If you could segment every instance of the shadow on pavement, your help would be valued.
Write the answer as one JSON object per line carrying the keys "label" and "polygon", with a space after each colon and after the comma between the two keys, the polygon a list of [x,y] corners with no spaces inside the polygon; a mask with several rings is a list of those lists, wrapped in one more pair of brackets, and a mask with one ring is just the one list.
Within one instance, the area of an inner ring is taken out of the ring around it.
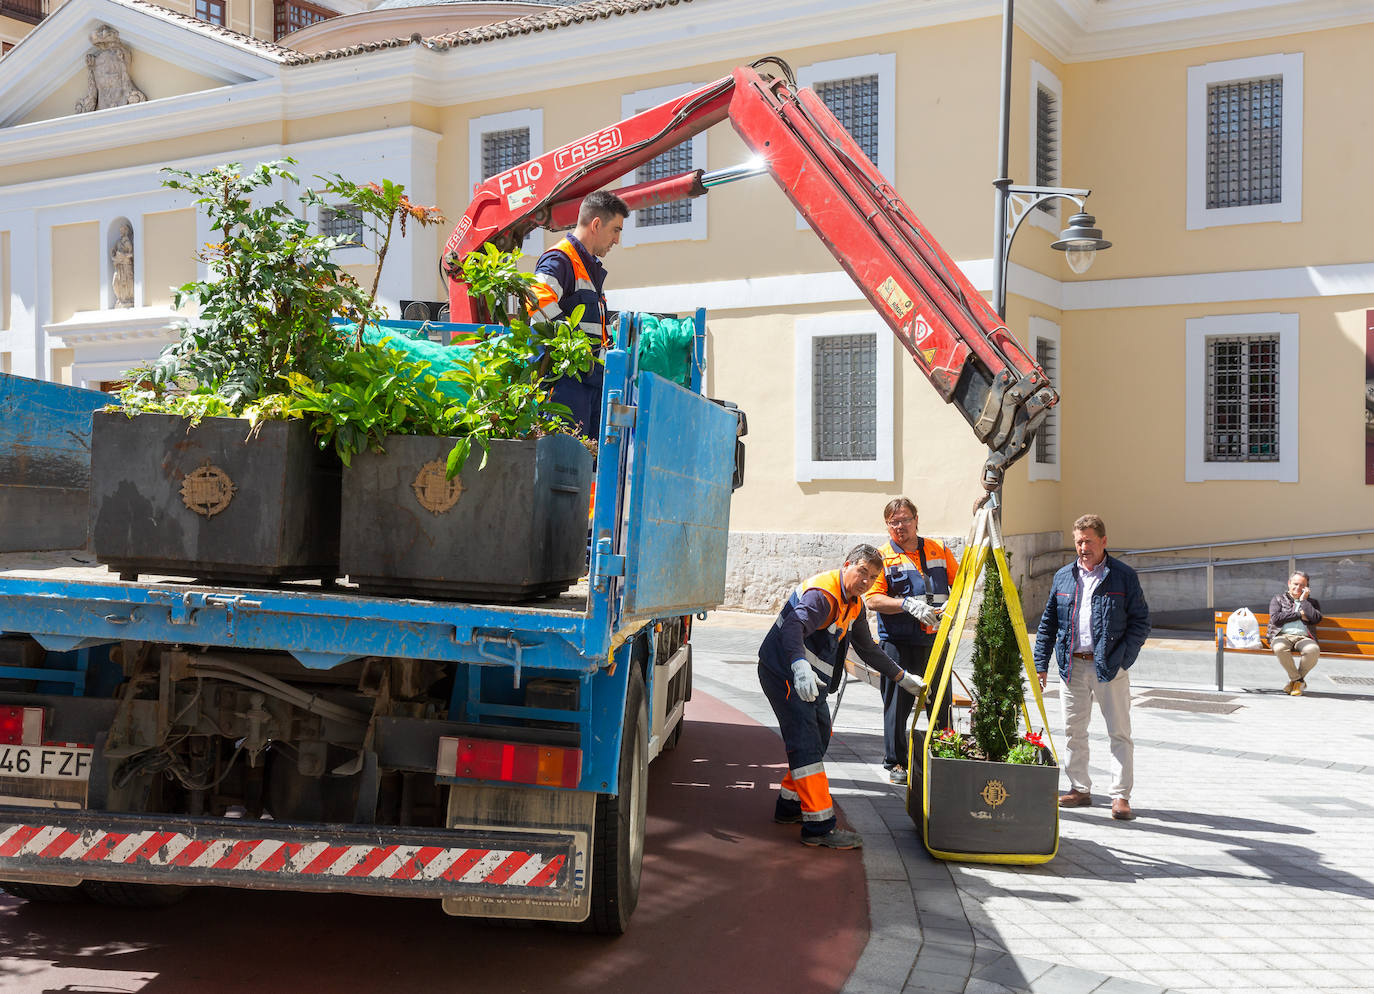
{"label": "shadow on pavement", "polygon": [[569,933],[541,926],[497,928],[445,916],[434,901],[205,888],[170,910],[134,912],[87,904],[30,904],[0,895],[0,976],[0,990],[29,994],[48,989],[166,992],[312,991],[328,993],[439,990],[447,992],[693,992],[781,991],[832,994],[844,985],[868,939],[867,889],[858,853],[808,849],[798,844],[798,827],[772,824],[773,788],[782,776],[783,752],[777,735],[735,710],[699,692],[688,705],[688,723],[678,748],[650,766],[648,831],[640,903],[627,935],[614,939]]}

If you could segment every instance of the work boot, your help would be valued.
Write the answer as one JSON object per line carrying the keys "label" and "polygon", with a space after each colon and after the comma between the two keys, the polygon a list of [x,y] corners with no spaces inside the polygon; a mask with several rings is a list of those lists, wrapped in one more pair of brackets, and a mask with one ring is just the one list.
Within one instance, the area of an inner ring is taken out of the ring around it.
{"label": "work boot", "polygon": [[890,782],[897,785],[904,785],[908,784],[908,774],[905,768],[898,766],[890,769]]}
{"label": "work boot", "polygon": [[823,835],[801,835],[802,844],[814,847],[824,847],[841,850],[862,849],[862,840],[859,834],[852,831],[837,828]]}
{"label": "work boot", "polygon": [[794,813],[776,813],[776,811],[773,819],[775,823],[784,825],[799,824],[803,823],[803,816],[800,812]]}

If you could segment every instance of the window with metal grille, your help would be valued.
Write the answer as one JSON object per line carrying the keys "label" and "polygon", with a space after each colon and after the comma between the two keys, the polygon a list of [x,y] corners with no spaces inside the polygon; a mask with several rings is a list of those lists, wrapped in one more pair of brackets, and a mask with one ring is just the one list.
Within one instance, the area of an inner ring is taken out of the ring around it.
{"label": "window with metal grille", "polygon": [[[1044,86],[1036,86],[1036,142],[1035,185],[1046,187],[1059,186],[1059,109],[1057,96]],[[1048,214],[1056,214],[1058,210],[1058,201],[1049,201],[1040,205],[1039,209]]]}
{"label": "window with metal grille", "polygon": [[323,236],[337,238],[342,243],[363,245],[363,227],[362,209],[348,205],[336,205],[331,207],[321,207],[319,226],[320,232]]}
{"label": "window with metal grille", "polygon": [[336,16],[336,12],[299,0],[274,0],[274,39],[279,40],[288,34],[314,23]]}
{"label": "window with metal grille", "polygon": [[876,163],[879,157],[879,80],[878,74],[819,82],[813,89],[844,127],[870,160]]}
{"label": "window with metal grille", "polygon": [[812,458],[817,461],[871,461],[877,459],[877,337],[872,334],[819,336],[813,340],[812,385]]}
{"label": "window with metal grille", "polygon": [[1279,460],[1279,335],[1255,335],[1208,338],[1206,354],[1206,460],[1212,462],[1270,462]]}
{"label": "window with metal grille", "polygon": [[195,0],[194,9],[196,18],[212,24],[223,26],[225,22],[225,3],[221,0]]}
{"label": "window with metal grille", "polygon": [[[689,171],[692,167],[692,141],[689,139],[659,155],[636,170],[636,182],[642,182],[663,179]],[[635,225],[642,227],[687,223],[692,220],[693,203],[689,200],[655,205],[635,211]]]}
{"label": "window with metal grille", "polygon": [[[1035,462],[1044,465],[1055,465],[1058,460],[1058,421],[1059,413],[1057,408],[1050,408],[1036,435],[1034,455]],[[1058,383],[1058,367],[1057,346],[1054,341],[1044,338],[1035,338],[1036,359],[1053,386]]]}
{"label": "window with metal grille", "polygon": [[1206,205],[1208,209],[1279,203],[1282,199],[1282,98],[1283,78],[1279,76],[1209,86],[1207,90],[1207,124]]}
{"label": "window with metal grille", "polygon": [[520,127],[482,133],[481,139],[481,165],[483,181],[529,160],[530,156],[530,128]]}

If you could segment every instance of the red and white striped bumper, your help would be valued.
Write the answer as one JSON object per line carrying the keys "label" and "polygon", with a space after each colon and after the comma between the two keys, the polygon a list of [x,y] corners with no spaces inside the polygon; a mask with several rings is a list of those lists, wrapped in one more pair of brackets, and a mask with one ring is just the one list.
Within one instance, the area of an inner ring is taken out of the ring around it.
{"label": "red and white striped bumper", "polygon": [[110,813],[0,809],[0,881],[101,879],[167,884],[348,892],[418,897],[490,897],[552,903],[574,902],[584,884],[587,843],[584,833],[532,833],[379,827],[346,827]]}

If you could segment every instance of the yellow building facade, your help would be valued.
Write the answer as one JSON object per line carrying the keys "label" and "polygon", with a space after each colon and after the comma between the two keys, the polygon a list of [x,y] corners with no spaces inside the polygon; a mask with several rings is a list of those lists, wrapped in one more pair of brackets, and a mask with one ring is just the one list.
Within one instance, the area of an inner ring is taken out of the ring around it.
{"label": "yellow building facade", "polygon": [[[0,63],[0,370],[99,388],[176,336],[170,287],[197,277],[206,228],[186,199],[160,186],[160,170],[293,157],[303,178],[328,173],[403,183],[413,198],[460,217],[472,187],[498,164],[539,155],[767,54],[782,57],[839,112],[893,184],[980,290],[991,291],[1001,23],[998,6],[975,0],[913,4],[871,0],[598,0],[585,4],[330,5],[344,15],[272,41],[273,4],[227,2],[224,27],[141,0],[65,0],[25,34],[0,14],[0,36],[16,44]],[[1372,491],[1366,480],[1366,331],[1374,300],[1374,263],[1357,218],[1370,210],[1358,184],[1373,96],[1357,83],[1361,55],[1374,41],[1374,5],[1320,1],[1212,11],[1155,0],[1026,0],[1018,11],[1012,72],[1011,175],[1018,183],[1092,188],[1089,208],[1114,244],[1080,277],[1049,247],[1073,210],[1036,211],[1020,228],[1011,257],[1007,326],[1049,370],[1064,398],[1039,446],[1009,472],[1003,521],[1022,576],[1058,561],[1071,520],[1088,510],[1105,516],[1113,548],[1146,548],[1370,528]],[[922,533],[958,539],[967,527],[985,453],[961,418],[946,407],[779,189],[760,177],[631,224],[608,260],[612,306],[664,312],[708,309],[708,391],[739,403],[749,416],[747,479],[732,509],[731,603],[763,610],[800,577],[833,563],[856,538],[880,536],[883,503],[903,493],[919,504]],[[396,315],[401,300],[443,298],[437,260],[445,232],[413,232],[390,256],[379,294]],[[102,25],[116,31],[141,101],[76,113],[92,84],[86,58]],[[664,167],[723,169],[749,156],[725,123],[678,149]],[[133,306],[119,306],[112,288],[112,248],[126,222],[135,246]],[[365,273],[373,259],[368,246],[342,251],[341,263]],[[863,403],[837,410],[840,386]]]}

